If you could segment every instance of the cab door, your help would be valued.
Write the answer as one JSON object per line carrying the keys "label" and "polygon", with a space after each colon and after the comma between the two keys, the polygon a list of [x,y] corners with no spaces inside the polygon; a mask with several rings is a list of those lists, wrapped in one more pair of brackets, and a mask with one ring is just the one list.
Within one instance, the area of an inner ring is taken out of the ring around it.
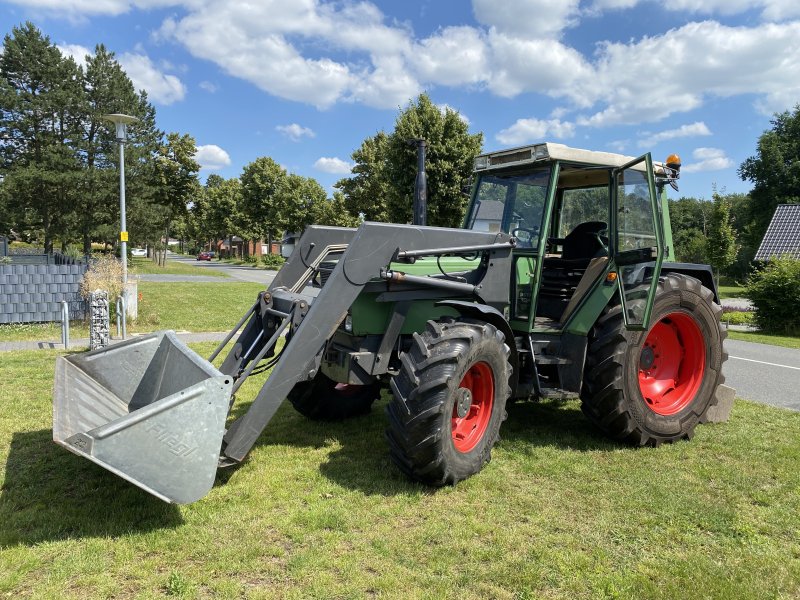
{"label": "cab door", "polygon": [[655,184],[651,155],[648,153],[612,171],[612,228],[611,242],[626,328],[634,330],[644,330],[648,328],[654,299],[664,255],[661,229],[659,225]]}

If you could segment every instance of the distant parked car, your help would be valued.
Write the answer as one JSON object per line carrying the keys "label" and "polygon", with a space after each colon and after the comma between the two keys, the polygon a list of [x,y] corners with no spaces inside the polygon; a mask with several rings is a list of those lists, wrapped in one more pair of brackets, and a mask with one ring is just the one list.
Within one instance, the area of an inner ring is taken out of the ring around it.
{"label": "distant parked car", "polygon": [[146,257],[147,253],[146,249],[140,248],[132,248],[131,251],[131,256],[134,257]]}
{"label": "distant parked car", "polygon": [[203,251],[197,255],[197,260],[200,261],[202,260],[211,261],[213,257],[213,252]]}

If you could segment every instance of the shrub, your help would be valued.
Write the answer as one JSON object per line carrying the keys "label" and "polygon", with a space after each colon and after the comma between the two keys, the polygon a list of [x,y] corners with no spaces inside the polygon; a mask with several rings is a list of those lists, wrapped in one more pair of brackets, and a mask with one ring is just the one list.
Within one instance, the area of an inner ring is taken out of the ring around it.
{"label": "shrub", "polygon": [[735,311],[725,311],[722,317],[722,321],[731,325],[753,325],[755,313],[751,311]]}
{"label": "shrub", "polygon": [[264,265],[268,268],[273,269],[278,269],[285,263],[285,259],[281,255],[277,254],[267,254],[262,256],[262,261]]}
{"label": "shrub", "polygon": [[800,334],[800,286],[800,260],[784,257],[770,260],[764,267],[756,271],[751,275],[746,287],[748,298],[753,302],[755,309],[755,322],[762,330],[793,335]]}
{"label": "shrub", "polygon": [[91,293],[98,289],[108,291],[109,302],[113,303],[115,298],[122,292],[122,265],[120,260],[113,256],[109,255],[101,255],[100,257],[93,259],[82,280],[80,286],[80,293],[84,298],[88,298]]}

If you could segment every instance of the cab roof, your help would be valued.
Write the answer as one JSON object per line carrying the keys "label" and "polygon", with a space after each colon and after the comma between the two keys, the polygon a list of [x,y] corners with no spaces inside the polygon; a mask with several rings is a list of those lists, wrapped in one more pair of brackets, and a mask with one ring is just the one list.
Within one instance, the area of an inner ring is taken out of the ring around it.
{"label": "cab roof", "polygon": [[[604,167],[620,167],[635,160],[636,157],[613,153],[596,151],[574,148],[558,143],[547,142],[482,154],[475,158],[474,171],[490,170],[528,164],[552,162],[556,160],[573,163]],[[654,162],[656,172],[663,171],[663,164]]]}

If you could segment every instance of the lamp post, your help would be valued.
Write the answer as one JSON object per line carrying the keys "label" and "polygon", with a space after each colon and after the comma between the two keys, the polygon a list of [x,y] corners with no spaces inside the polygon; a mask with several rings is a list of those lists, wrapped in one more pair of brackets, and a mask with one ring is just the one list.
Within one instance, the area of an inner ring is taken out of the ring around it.
{"label": "lamp post", "polygon": [[[121,216],[120,221],[120,242],[123,273],[123,298],[126,298],[127,284],[127,248],[128,234],[126,226],[125,183],[124,146],[126,141],[127,129],[127,125],[138,121],[139,119],[135,117],[123,114],[105,114],[103,118],[114,123],[116,128],[116,137],[119,144],[120,164],[120,212]],[[127,309],[123,309],[122,319],[124,325],[126,317],[125,313]]]}

